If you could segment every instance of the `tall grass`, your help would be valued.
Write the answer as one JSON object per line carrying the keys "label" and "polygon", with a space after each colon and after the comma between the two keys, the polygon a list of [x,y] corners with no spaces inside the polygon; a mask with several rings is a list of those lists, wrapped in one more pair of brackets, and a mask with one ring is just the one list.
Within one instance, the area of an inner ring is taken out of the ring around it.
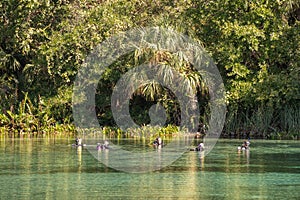
{"label": "tall grass", "polygon": [[300,127],[300,106],[298,105],[285,105],[282,111],[282,114],[280,115],[281,123],[280,125],[282,126],[286,134],[296,137],[299,137]]}
{"label": "tall grass", "polygon": [[254,109],[244,109],[233,107],[229,108],[227,115],[223,136],[244,137],[270,138],[273,139],[300,139],[300,105],[285,105],[280,109],[276,109],[270,106],[261,105]]}

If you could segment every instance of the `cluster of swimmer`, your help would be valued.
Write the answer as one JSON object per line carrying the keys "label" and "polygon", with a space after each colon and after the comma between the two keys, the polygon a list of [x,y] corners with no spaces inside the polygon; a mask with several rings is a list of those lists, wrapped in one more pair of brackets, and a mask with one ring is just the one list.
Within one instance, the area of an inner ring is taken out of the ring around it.
{"label": "cluster of swimmer", "polygon": [[[109,142],[105,140],[104,143],[105,144],[97,143],[96,149],[99,150],[109,149]],[[82,144],[82,139],[80,138],[76,138],[75,140],[75,144],[72,144],[72,146],[76,146],[80,147],[83,146],[87,146],[84,144]]]}
{"label": "cluster of swimmer", "polygon": [[98,143],[97,142],[97,146],[96,149],[99,150],[109,149],[109,142],[108,141],[104,141],[104,144]]}
{"label": "cluster of swimmer", "polygon": [[[105,140],[104,143],[105,144],[97,143],[96,149],[99,150],[109,149],[109,142]],[[162,146],[163,144],[162,138],[158,137],[153,141],[153,145],[156,146]],[[204,149],[204,145],[205,144],[201,143],[195,148],[189,150],[194,151],[203,151]],[[242,150],[247,149],[250,143],[249,141],[245,141],[241,147],[239,147],[239,150],[244,149]],[[82,143],[82,139],[80,138],[76,138],[75,141],[75,145],[78,146],[85,146]]]}

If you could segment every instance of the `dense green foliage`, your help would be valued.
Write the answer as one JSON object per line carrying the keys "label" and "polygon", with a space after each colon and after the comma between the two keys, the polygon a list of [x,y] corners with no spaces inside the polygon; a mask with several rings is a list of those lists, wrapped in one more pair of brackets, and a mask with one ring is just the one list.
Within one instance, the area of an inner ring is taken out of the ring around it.
{"label": "dense green foliage", "polygon": [[[108,37],[135,27],[150,26],[158,26],[171,27],[199,40],[213,58],[222,75],[225,84],[228,109],[224,135],[232,134],[237,135],[250,134],[256,136],[299,136],[300,122],[300,2],[296,0],[256,0],[252,1],[240,0],[230,0],[209,1],[205,0],[151,1],[126,0],[110,1],[88,0],[59,0],[55,1],[45,0],[38,1],[28,0],[2,0],[0,5],[0,126],[2,131],[31,132],[42,132],[48,126],[54,127],[70,125],[72,121],[72,111],[71,107],[72,85],[77,72],[85,58],[93,48]],[[206,123],[206,107],[209,97],[199,75],[193,71],[188,63],[178,64],[176,58],[167,52],[146,52],[141,55],[134,51],[109,68],[100,82],[98,90],[102,93],[97,98],[97,113],[101,125],[115,126],[110,109],[110,96],[116,82],[122,74],[148,59],[153,59],[160,63],[165,63],[177,69],[182,67],[183,75],[192,77],[190,83],[198,89],[200,102],[205,102],[200,106],[202,113],[201,123]],[[131,114],[140,125],[149,123],[148,109],[156,102],[162,102],[168,113],[176,113],[172,116],[168,115],[168,123],[177,125],[180,121],[177,116],[179,111],[176,101],[170,92],[156,85],[148,86],[137,91],[131,103]]]}

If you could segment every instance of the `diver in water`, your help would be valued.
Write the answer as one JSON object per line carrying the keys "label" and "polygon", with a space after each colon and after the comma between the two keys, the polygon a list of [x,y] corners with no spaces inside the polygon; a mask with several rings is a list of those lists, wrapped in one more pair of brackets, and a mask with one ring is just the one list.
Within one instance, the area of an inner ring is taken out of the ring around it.
{"label": "diver in water", "polygon": [[109,142],[105,140],[103,147],[106,149],[110,148],[109,147]]}
{"label": "diver in water", "polygon": [[97,143],[97,148],[96,146],[97,150],[101,150],[103,147],[101,143]]}
{"label": "diver in water", "polygon": [[244,140],[243,144],[237,148],[239,149],[237,150],[245,150],[249,149],[250,143],[249,138],[248,140]]}
{"label": "diver in water", "polygon": [[153,145],[157,145],[156,146],[162,145],[162,141],[160,137],[157,137],[153,143]]}
{"label": "diver in water", "polygon": [[78,146],[82,145],[82,140],[79,136],[79,138],[76,138],[75,141],[75,145]]}
{"label": "diver in water", "polygon": [[205,144],[201,143],[194,149],[197,151],[203,151],[204,149],[204,145]]}

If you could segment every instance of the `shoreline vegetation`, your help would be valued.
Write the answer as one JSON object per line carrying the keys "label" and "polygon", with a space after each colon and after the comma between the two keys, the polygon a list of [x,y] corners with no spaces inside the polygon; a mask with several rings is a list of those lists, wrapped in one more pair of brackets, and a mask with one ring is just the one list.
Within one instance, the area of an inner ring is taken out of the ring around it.
{"label": "shoreline vegetation", "polygon": [[[0,129],[0,138],[6,137],[11,138],[73,138],[77,137],[90,138],[98,138],[103,137],[103,140],[108,139],[118,139],[116,140],[125,139],[146,140],[151,142],[155,140],[155,138],[160,137],[164,140],[171,140],[181,136],[185,136],[188,132],[185,130],[180,130],[180,127],[169,125],[167,127],[151,126],[144,126],[137,128],[133,128],[123,131],[119,128],[115,127],[105,127],[94,129],[76,129],[74,125],[57,125],[53,127],[48,127],[47,130],[42,130],[38,132],[33,131],[13,132],[8,131],[3,128]],[[299,132],[294,134],[288,134],[272,132],[266,135],[256,135],[251,133],[241,132],[242,133],[221,134],[219,138],[228,139],[249,139],[247,138],[256,139],[281,140],[300,140],[300,136]],[[202,140],[207,135],[203,132],[193,133],[195,141]]]}
{"label": "shoreline vegetation", "polygon": [[[0,4],[0,64],[0,137],[50,137],[54,136],[71,137],[81,134],[73,124],[72,111],[72,102],[73,86],[77,73],[82,66],[86,58],[99,44],[112,36],[137,28],[148,27],[162,27],[171,28],[194,39],[203,47],[212,58],[222,77],[226,91],[225,101],[227,108],[226,119],[221,138],[229,138],[300,139],[300,0],[262,1],[230,1],[226,0],[214,1],[201,0],[155,1],[125,0],[102,1],[94,0],[55,1],[3,0]],[[186,87],[196,91],[200,114],[199,130],[201,134],[208,125],[210,91],[202,76],[189,61],[185,59],[182,52],[170,52],[157,48],[144,48],[135,50],[119,58],[107,68],[100,78],[95,95],[95,111],[100,125],[103,129],[104,135],[116,137],[143,137],[142,133],[146,131],[152,134],[156,127],[144,126],[150,123],[149,110],[159,103],[166,110],[166,126],[152,136],[159,134],[163,136],[175,134],[180,124],[180,105],[173,91],[156,83],[145,84],[134,92],[130,101],[130,116],[142,128],[124,132],[118,129],[111,110],[111,95],[118,81],[122,76],[135,67],[142,65],[151,67],[156,66],[167,66],[179,72],[180,76],[186,80]],[[154,41],[149,46],[160,47]],[[165,79],[171,79],[170,75],[165,73]]]}

